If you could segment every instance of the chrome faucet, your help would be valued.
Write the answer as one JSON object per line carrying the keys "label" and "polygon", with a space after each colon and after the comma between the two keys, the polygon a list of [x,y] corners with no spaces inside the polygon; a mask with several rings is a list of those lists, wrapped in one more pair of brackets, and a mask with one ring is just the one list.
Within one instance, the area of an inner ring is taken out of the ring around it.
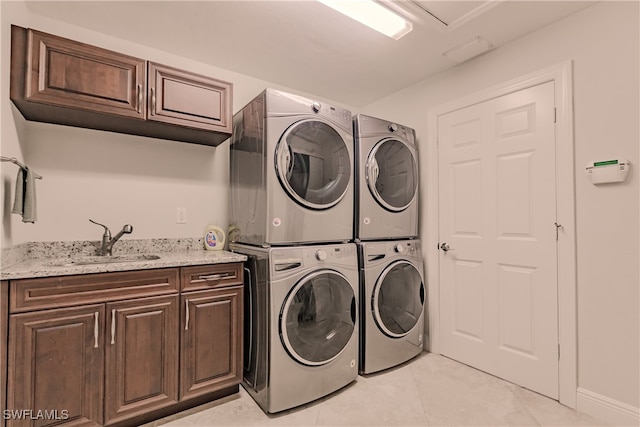
{"label": "chrome faucet", "polygon": [[128,224],[124,225],[121,231],[112,238],[111,233],[108,227],[104,225],[89,219],[91,223],[102,226],[104,229],[104,233],[102,237],[102,242],[100,254],[104,256],[106,255],[111,256],[113,246],[124,234],[128,234],[132,233],[133,229],[132,225]]}

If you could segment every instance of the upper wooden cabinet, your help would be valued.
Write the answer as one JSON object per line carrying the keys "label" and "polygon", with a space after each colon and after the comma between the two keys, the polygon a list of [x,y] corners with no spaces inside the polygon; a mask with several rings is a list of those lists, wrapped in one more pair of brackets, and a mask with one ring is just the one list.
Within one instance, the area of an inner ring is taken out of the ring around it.
{"label": "upper wooden cabinet", "polygon": [[216,146],[228,139],[232,130],[232,84],[227,82],[162,65],[79,42],[12,25],[11,80],[10,97],[26,119],[103,130]]}
{"label": "upper wooden cabinet", "polygon": [[148,119],[171,124],[196,127],[213,131],[231,132],[232,120],[231,103],[228,98],[232,89],[231,84],[226,82],[150,62],[148,66],[148,82],[149,86]]}
{"label": "upper wooden cabinet", "polygon": [[30,30],[28,34],[28,51],[25,81],[25,99],[29,101],[106,113],[141,119],[145,117],[144,96],[146,65],[144,60],[120,54],[36,31]]}

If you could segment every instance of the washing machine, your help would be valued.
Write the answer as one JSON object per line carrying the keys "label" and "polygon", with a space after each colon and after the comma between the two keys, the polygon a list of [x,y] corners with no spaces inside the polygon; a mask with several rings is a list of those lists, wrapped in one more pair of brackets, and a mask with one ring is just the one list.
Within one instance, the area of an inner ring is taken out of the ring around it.
{"label": "washing machine", "polygon": [[415,238],[418,233],[418,173],[417,150],[414,130],[406,126],[369,116],[358,114],[353,121],[356,152],[356,195],[354,225],[354,239],[359,240],[369,240]]}
{"label": "washing machine", "polygon": [[350,111],[303,97],[268,88],[233,117],[233,133],[230,146],[230,241],[261,246],[290,245],[306,242],[347,242],[353,239],[353,216],[354,182],[352,117]]}
{"label": "washing machine", "polygon": [[351,383],[358,376],[358,327],[357,304],[359,292],[357,253],[355,243],[263,248],[242,244],[230,244],[230,250],[247,255],[248,259],[245,263],[245,321],[243,386],[265,412],[274,413],[307,403],[327,395]]}
{"label": "washing machine", "polygon": [[360,346],[359,373],[366,374],[376,372],[396,366],[413,358],[423,352],[425,291],[423,276],[423,263],[419,240],[364,242],[358,244],[358,251],[360,267],[361,292],[360,309]]}

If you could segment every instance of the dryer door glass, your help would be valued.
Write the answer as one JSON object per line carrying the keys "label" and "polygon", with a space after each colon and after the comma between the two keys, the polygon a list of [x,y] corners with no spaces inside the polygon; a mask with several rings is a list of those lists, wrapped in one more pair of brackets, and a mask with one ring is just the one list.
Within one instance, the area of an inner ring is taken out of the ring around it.
{"label": "dryer door glass", "polygon": [[365,173],[368,186],[373,197],[381,206],[390,211],[397,212],[404,210],[410,205],[416,195],[418,182],[417,164],[414,155],[405,143],[395,139],[385,139],[378,142],[371,151],[367,160]]}
{"label": "dryer door glass", "polygon": [[306,365],[321,365],[329,362],[337,357],[348,344],[354,332],[355,327],[356,311],[355,295],[352,287],[344,276],[334,271],[326,270],[320,270],[301,279],[294,287],[287,297],[280,313],[280,336],[287,352],[297,361]]}
{"label": "dryer door glass", "polygon": [[414,265],[406,261],[397,261],[388,266],[379,277],[374,289],[371,309],[376,323],[382,332],[391,337],[398,338],[403,336],[410,332],[421,318],[423,312],[424,298],[424,287],[421,274]]}
{"label": "dryer door glass", "polygon": [[302,120],[289,127],[282,136],[276,148],[275,166],[280,182],[289,195],[297,202],[306,207],[314,209],[327,209],[338,203],[344,196],[348,188],[352,172],[350,155],[347,145],[340,134],[330,124],[317,120]]}

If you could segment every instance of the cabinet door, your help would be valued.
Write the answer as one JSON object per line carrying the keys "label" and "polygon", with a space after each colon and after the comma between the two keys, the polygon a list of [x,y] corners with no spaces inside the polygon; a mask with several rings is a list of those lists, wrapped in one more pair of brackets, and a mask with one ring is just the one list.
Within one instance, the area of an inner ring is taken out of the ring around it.
{"label": "cabinet door", "polygon": [[[5,368],[7,363],[8,350],[7,346],[8,334],[8,310],[9,306],[8,301],[8,297],[9,281],[1,281],[0,284],[0,414],[3,414],[6,407],[6,393],[7,387],[6,376],[7,372]],[[5,425],[4,417],[0,417],[0,427]]]}
{"label": "cabinet door", "polygon": [[145,115],[145,89],[146,65],[144,60],[29,29],[28,37],[27,72],[25,79],[25,98],[29,101],[144,119]]}
{"label": "cabinet door", "polygon": [[105,424],[109,424],[178,402],[178,295],[174,296],[147,298],[107,304],[107,326],[105,386]]}
{"label": "cabinet door", "polygon": [[181,344],[180,399],[186,399],[235,385],[242,381],[243,290],[242,286],[207,291],[186,293],[181,296]]}
{"label": "cabinet door", "polygon": [[40,426],[59,425],[63,419],[74,426],[102,426],[103,377],[104,361],[103,337],[104,327],[104,304],[12,315],[10,319],[8,410],[14,411],[7,423],[8,426]]}
{"label": "cabinet door", "polygon": [[149,62],[149,106],[148,119],[177,125],[206,130],[231,133],[232,127],[232,116],[231,105],[232,87],[230,83]]}

